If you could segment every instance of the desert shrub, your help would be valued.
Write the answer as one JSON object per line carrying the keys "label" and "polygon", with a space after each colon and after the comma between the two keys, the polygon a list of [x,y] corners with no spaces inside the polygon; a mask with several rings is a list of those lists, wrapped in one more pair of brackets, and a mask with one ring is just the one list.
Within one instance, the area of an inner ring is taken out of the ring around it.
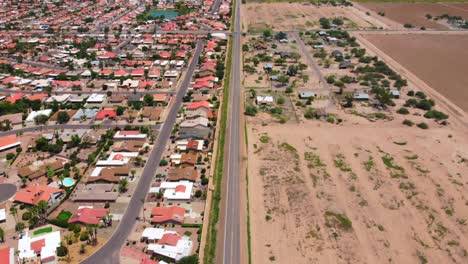
{"label": "desert shrub", "polygon": [[409,113],[409,112],[407,108],[402,107],[403,108],[398,109],[397,112],[398,113],[404,115],[410,114]]}
{"label": "desert shrub", "polygon": [[424,115],[424,117],[431,119],[441,120],[449,118],[448,117],[448,115],[442,112],[435,110],[428,110]]}
{"label": "desert shrub", "polygon": [[255,116],[257,113],[258,112],[257,107],[256,107],[253,105],[248,105],[245,110],[244,114],[250,116]]}
{"label": "desert shrub", "polygon": [[422,129],[428,129],[429,127],[426,123],[422,122],[416,125],[418,126],[418,127]]}
{"label": "desert shrub", "polygon": [[87,241],[89,238],[89,234],[86,232],[82,232],[84,233],[81,233],[80,237],[80,241]]}
{"label": "desert shrub", "polygon": [[406,119],[403,121],[403,123],[404,125],[409,126],[410,126],[410,127],[414,125],[414,122],[410,120]]}
{"label": "desert shrub", "polygon": [[308,119],[310,119],[315,118],[316,114],[316,112],[314,108],[307,108],[307,109],[304,114],[304,117]]}
{"label": "desert shrub", "polygon": [[57,246],[56,253],[57,251],[57,256],[62,257],[67,255],[68,253],[68,248],[66,246],[62,245],[61,244],[58,248]]}
{"label": "desert shrub", "polygon": [[24,221],[28,221],[31,217],[31,213],[29,212],[24,212],[22,216],[22,220]]}

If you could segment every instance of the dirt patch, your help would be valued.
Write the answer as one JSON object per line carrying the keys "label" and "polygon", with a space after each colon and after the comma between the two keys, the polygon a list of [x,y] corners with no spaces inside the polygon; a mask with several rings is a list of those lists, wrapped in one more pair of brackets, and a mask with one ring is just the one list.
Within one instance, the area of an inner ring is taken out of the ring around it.
{"label": "dirt patch", "polygon": [[468,82],[468,75],[464,74],[468,66],[468,35],[403,34],[399,35],[393,34],[386,35],[382,34],[363,34],[362,36],[391,57],[400,64],[457,105],[468,113],[468,91],[465,86]]}
{"label": "dirt patch", "polygon": [[443,263],[465,262],[468,243],[463,237],[468,230],[463,221],[468,217],[466,209],[466,165],[455,157],[468,155],[468,141],[465,131],[454,131],[450,128],[433,129],[429,132],[403,127],[398,121],[391,122],[354,125],[348,124],[337,126],[318,121],[296,124],[269,125],[265,126],[253,123],[248,120],[248,169],[251,215],[252,263],[422,263],[424,259],[436,259]]}
{"label": "dirt patch", "polygon": [[314,6],[314,5],[299,3],[249,3],[242,5],[243,20],[242,21],[244,30],[257,31],[266,29],[283,30],[303,30],[316,29],[320,28],[319,20],[321,17],[332,18],[344,18],[344,27],[352,29],[379,27],[383,25],[371,17],[365,15],[352,7]]}
{"label": "dirt patch", "polygon": [[448,29],[449,27],[438,22],[437,21],[426,18],[428,14],[434,17],[446,14],[453,16],[461,16],[466,19],[468,18],[468,3],[361,3],[361,5],[377,13],[381,12],[385,13],[385,17],[402,24],[408,23],[417,28],[424,27],[428,29],[440,29],[438,30]]}

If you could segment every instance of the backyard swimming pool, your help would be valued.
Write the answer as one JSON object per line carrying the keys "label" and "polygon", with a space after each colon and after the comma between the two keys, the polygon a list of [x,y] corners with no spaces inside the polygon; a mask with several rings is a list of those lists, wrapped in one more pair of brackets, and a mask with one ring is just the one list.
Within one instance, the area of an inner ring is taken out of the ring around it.
{"label": "backyard swimming pool", "polygon": [[63,185],[66,187],[70,187],[74,185],[75,181],[74,179],[67,177],[68,178],[64,178],[63,181]]}

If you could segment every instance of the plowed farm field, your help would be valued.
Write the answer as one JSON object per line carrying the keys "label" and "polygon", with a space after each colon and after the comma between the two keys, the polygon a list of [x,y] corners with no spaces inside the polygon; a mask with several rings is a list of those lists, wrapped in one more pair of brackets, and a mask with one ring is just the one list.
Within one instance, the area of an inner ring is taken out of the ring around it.
{"label": "plowed farm field", "polygon": [[404,24],[408,23],[413,25],[414,27],[419,28],[424,27],[428,29],[435,29],[440,30],[447,29],[449,27],[432,19],[427,19],[426,15],[430,15],[433,17],[439,16],[446,14],[453,16],[461,16],[466,19],[468,18],[468,3],[362,3],[361,5],[375,12],[385,12],[385,17],[399,23]]}
{"label": "plowed farm field", "polygon": [[424,34],[363,34],[362,36],[378,48],[441,94],[468,113],[468,76],[465,71],[468,67],[468,35],[452,35]]}

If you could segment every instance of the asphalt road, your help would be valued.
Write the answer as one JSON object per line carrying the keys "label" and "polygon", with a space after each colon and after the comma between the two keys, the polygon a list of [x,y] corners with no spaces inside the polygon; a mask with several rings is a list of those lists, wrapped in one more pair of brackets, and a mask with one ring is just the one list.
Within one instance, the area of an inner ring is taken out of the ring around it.
{"label": "asphalt road", "polygon": [[[0,132],[0,136],[5,136],[20,133],[30,132],[35,131],[51,130],[74,129],[90,129],[94,126],[104,129],[120,127],[118,128],[124,128],[126,125],[112,124],[58,124],[56,125],[48,125],[29,127]],[[158,124],[150,126],[155,130],[158,130],[162,126]],[[147,126],[149,125],[133,124],[128,124],[134,127]]]}
{"label": "asphalt road", "polygon": [[240,170],[241,160],[240,151],[241,139],[240,132],[242,127],[240,123],[241,107],[241,89],[240,85],[241,75],[241,37],[240,14],[240,6],[241,0],[236,0],[236,5],[234,29],[232,47],[232,60],[230,86],[228,129],[227,142],[224,153],[228,153],[225,158],[226,172],[224,176],[226,185],[225,190],[224,218],[224,223],[220,223],[224,232],[223,248],[218,249],[218,255],[221,249],[224,264],[240,264],[240,223],[241,225],[239,210],[240,212]]}
{"label": "asphalt road", "polygon": [[213,4],[211,9],[210,12],[211,15],[214,15],[214,13],[218,12],[219,8],[221,4],[221,0],[216,0],[214,4]]}
{"label": "asphalt road", "polygon": [[190,84],[191,78],[196,67],[203,47],[203,41],[198,41],[196,47],[192,60],[188,68],[187,72],[170,110],[166,120],[158,136],[155,146],[151,152],[147,161],[140,180],[132,196],[125,213],[117,229],[105,245],[98,251],[83,262],[83,264],[114,264],[119,263],[119,255],[120,249],[126,241],[135,223],[143,204],[141,201],[145,198],[149,190],[151,182],[154,177],[155,172],[157,168],[171,134],[172,129],[176,121],[178,111],[182,104],[183,97],[187,91]]}

